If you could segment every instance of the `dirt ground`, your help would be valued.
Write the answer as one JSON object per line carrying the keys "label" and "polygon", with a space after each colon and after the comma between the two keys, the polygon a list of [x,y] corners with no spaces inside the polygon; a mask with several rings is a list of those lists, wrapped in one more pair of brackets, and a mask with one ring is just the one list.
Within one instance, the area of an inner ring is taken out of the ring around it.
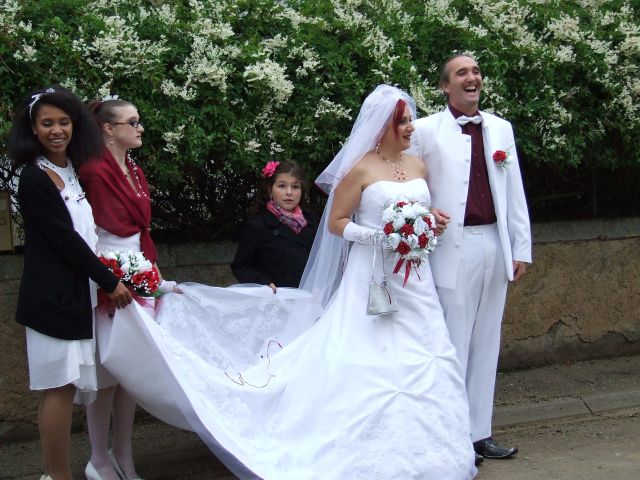
{"label": "dirt ground", "polygon": [[[541,479],[562,480],[634,480],[640,478],[638,471],[640,464],[640,408],[610,413],[606,415],[564,419],[560,422],[526,425],[507,428],[494,432],[496,438],[505,444],[517,445],[521,452],[513,459],[505,461],[486,460],[481,467],[477,480],[537,480]],[[137,427],[135,443],[138,447],[138,470],[146,480],[231,480],[235,478],[214,458],[196,436],[159,423]],[[39,448],[37,442],[7,444],[0,449],[0,466],[12,465],[12,474],[0,474],[2,480],[38,480],[40,472],[39,458],[32,450]],[[88,454],[85,434],[74,434],[75,478],[83,478],[82,471]]]}
{"label": "dirt ground", "polygon": [[[486,460],[481,466],[477,480],[640,480],[640,390],[640,355],[555,365],[533,369],[500,373],[497,380],[494,436],[501,444],[518,446],[521,452],[513,459],[504,461]],[[196,435],[164,424],[141,412],[138,416],[134,431],[134,447],[138,472],[147,480],[231,480],[235,479],[209,451]],[[3,435],[3,424],[0,420],[0,480],[38,480],[43,470],[37,431],[26,431],[22,436],[15,432]],[[86,430],[80,427],[73,437],[73,467],[75,480],[84,478],[83,469],[90,455]]]}
{"label": "dirt ground", "polygon": [[507,428],[495,433],[495,437],[506,444],[519,446],[520,452],[514,459],[505,461],[487,460],[481,465],[477,480],[536,480],[541,479],[564,480],[635,480],[640,478],[640,408],[612,413],[597,417],[565,419],[555,423],[527,425]]}

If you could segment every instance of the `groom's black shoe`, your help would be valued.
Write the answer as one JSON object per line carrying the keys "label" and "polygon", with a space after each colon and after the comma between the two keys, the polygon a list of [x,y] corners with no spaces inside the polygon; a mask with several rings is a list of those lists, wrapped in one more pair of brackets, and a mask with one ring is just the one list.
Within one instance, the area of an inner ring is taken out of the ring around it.
{"label": "groom's black shoe", "polygon": [[518,452],[518,449],[514,447],[509,448],[503,447],[498,444],[490,437],[485,439],[477,441],[473,443],[474,449],[477,454],[485,458],[494,459],[503,459],[510,458]]}
{"label": "groom's black shoe", "polygon": [[475,453],[475,466],[478,467],[482,462],[483,464],[484,459],[482,456],[477,453]]}

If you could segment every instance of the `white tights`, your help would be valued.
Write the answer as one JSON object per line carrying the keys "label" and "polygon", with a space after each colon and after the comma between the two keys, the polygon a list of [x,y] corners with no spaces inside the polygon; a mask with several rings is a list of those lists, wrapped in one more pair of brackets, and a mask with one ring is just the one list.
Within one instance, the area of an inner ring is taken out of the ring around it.
{"label": "white tights", "polygon": [[108,455],[108,441],[111,418],[113,418],[113,445],[112,452],[118,464],[128,479],[138,478],[133,462],[132,441],[132,434],[136,403],[120,385],[99,390],[96,400],[87,407],[87,414],[88,428],[91,447],[91,463],[104,480],[120,480],[112,465]]}

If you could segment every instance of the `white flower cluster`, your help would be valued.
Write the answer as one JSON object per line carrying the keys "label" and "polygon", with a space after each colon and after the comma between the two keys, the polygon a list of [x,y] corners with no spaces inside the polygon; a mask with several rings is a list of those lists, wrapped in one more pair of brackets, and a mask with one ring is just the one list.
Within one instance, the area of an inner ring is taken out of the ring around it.
{"label": "white flower cluster", "polygon": [[21,7],[19,0],[4,0],[0,6],[0,32],[6,32],[7,35],[11,36],[18,35],[21,33],[29,33],[32,29],[32,25],[30,22],[18,21],[16,19],[17,15],[20,11]]}
{"label": "white flower cluster", "polygon": [[289,6],[283,1],[280,5],[282,9],[274,14],[274,18],[279,19],[285,19],[289,20],[295,31],[299,30],[300,26],[306,24],[311,24],[318,23],[319,19],[312,17],[308,17],[303,15]]}
{"label": "white flower cluster", "polygon": [[108,260],[113,260],[117,261],[120,268],[123,272],[125,276],[124,279],[129,280],[134,274],[144,272],[151,271],[153,267],[152,263],[144,257],[143,253],[138,251],[128,250],[130,251],[102,251],[98,253],[98,257],[102,257]]}
{"label": "white flower cluster", "polygon": [[576,57],[575,52],[573,46],[569,45],[560,45],[555,52],[555,56],[556,60],[560,63],[573,63]]}
{"label": "white flower cluster", "polygon": [[252,139],[248,141],[247,141],[244,146],[245,151],[257,153],[262,145],[257,141],[258,140]]}
{"label": "white flower cluster", "polygon": [[302,64],[296,69],[296,77],[301,78],[307,76],[321,66],[321,62],[319,57],[315,51],[305,43],[304,44],[292,47],[289,51],[288,58],[292,59],[295,58],[299,58],[302,60]]}
{"label": "white flower cluster", "polygon": [[332,101],[325,97],[322,97],[318,103],[314,116],[318,118],[324,115],[330,115],[336,118],[344,118],[349,120],[353,117],[350,115],[351,110],[343,106]]}
{"label": "white flower cluster", "polygon": [[526,5],[516,0],[480,0],[472,3],[474,10],[482,19],[486,28],[492,31],[493,35],[502,36],[508,36],[513,44],[518,48],[527,51],[536,51],[541,49],[543,45],[529,29],[525,20],[531,16],[531,9]]}
{"label": "white flower cluster", "polygon": [[461,16],[452,4],[452,0],[426,0],[424,3],[424,11],[425,17],[434,19],[440,23],[446,28],[452,28],[454,31],[458,29],[463,31],[472,28],[468,19],[469,18]]}
{"label": "white flower cluster", "polygon": [[[395,44],[392,38],[388,36],[373,18],[369,18],[360,11],[363,4],[368,2],[356,0],[331,0],[336,17],[349,29],[355,32],[365,32],[363,46],[368,47],[370,54],[378,64],[373,66],[371,70],[387,83],[390,79],[389,74],[399,57],[393,53],[395,49]],[[379,14],[386,17],[395,19],[397,23],[402,26],[406,38],[412,38],[414,34],[411,29],[411,16],[405,13],[397,0],[385,0],[373,3],[371,8],[376,8]]]}
{"label": "white flower cluster", "polygon": [[281,104],[286,102],[291,95],[294,89],[294,85],[287,77],[284,67],[268,58],[246,67],[243,76],[249,83],[264,81],[270,88],[274,96],[276,102]]}
{"label": "white flower cluster", "polygon": [[411,83],[409,90],[410,93],[416,102],[416,106],[422,115],[429,115],[438,112],[442,110],[442,102],[443,94],[439,87],[429,85],[427,81],[424,81],[420,83]]}
{"label": "white flower cluster", "polygon": [[569,41],[577,43],[582,42],[584,35],[580,27],[579,19],[572,17],[565,13],[561,13],[559,18],[551,20],[547,26],[548,31],[553,34],[556,39],[561,40]]}
{"label": "white flower cluster", "polygon": [[183,138],[185,125],[181,125],[172,131],[165,132],[163,136],[165,143],[163,150],[169,153],[174,154],[178,154],[178,145]]}
{"label": "white flower cluster", "polygon": [[20,60],[26,62],[31,62],[36,60],[37,51],[34,45],[27,43],[23,41],[20,49],[16,50],[13,55],[16,60]]}
{"label": "white flower cluster", "polygon": [[124,76],[133,76],[142,72],[144,67],[151,65],[160,61],[161,54],[168,50],[163,37],[160,41],[154,41],[141,39],[134,27],[124,18],[117,15],[107,16],[102,16],[105,27],[99,34],[92,38],[86,39],[84,31],[80,29],[80,37],[72,41],[72,49],[81,55],[87,63],[100,71],[109,70],[113,72],[117,71]]}
{"label": "white flower cluster", "polygon": [[197,36],[193,38],[192,46],[192,50],[189,56],[181,67],[176,68],[176,71],[186,75],[186,80],[185,85],[191,85],[195,83],[204,83],[218,88],[221,92],[225,92],[227,87],[227,78],[231,74],[232,68],[227,62],[227,58],[234,58],[236,51],[227,47],[220,47],[203,37]]}
{"label": "white flower cluster", "polygon": [[482,90],[485,102],[495,107],[485,107],[483,110],[503,116],[508,115],[509,111],[508,103],[502,95],[500,95],[499,90],[507,90],[501,80],[491,77],[484,77],[483,82]]}

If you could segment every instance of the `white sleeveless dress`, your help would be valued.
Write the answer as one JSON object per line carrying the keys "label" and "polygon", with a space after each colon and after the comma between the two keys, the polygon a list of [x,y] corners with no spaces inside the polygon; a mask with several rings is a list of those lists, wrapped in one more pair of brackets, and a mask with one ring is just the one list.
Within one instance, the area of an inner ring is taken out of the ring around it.
{"label": "white sleeveless dress", "polygon": [[[98,389],[102,389],[117,385],[119,381],[102,365],[101,351],[109,341],[109,336],[111,329],[112,318],[104,311],[99,308],[95,308],[95,333],[94,338],[96,338],[96,368]],[[120,237],[98,226],[96,228],[98,238],[96,249],[96,253],[107,251],[132,251],[137,252],[141,251],[140,242],[140,232],[128,237]]]}
{"label": "white sleeveless dress", "polygon": [[[196,431],[218,457],[240,478],[275,480],[410,480],[463,480],[475,477],[474,454],[469,435],[468,407],[460,367],[450,340],[427,261],[402,285],[404,275],[390,275],[390,283],[399,304],[399,312],[379,317],[365,315],[374,246],[353,244],[340,286],[331,302],[315,323],[281,349],[268,339],[278,340],[308,301],[300,291],[282,289],[274,296],[269,289],[223,289],[187,284],[179,285],[185,294],[168,294],[161,298],[155,323],[136,304],[116,313],[106,365],[142,407],[169,423]],[[429,204],[428,186],[421,178],[404,183],[378,182],[365,189],[355,220],[366,227],[381,228],[381,211],[388,202],[403,196]],[[387,270],[392,268],[393,260],[387,260]],[[381,269],[380,254],[375,269]]]}
{"label": "white sleeveless dress", "polygon": [[[74,384],[77,390],[74,402],[87,405],[95,399],[97,387],[95,357],[95,339],[67,340],[51,337],[26,327],[27,352],[29,366],[30,388],[34,391]],[[68,160],[66,168],[58,167],[42,156],[35,160],[41,169],[50,169],[62,179],[65,185],[60,194],[70,214],[74,228],[91,248],[95,250],[97,238],[92,210],[84,195],[73,167]],[[89,279],[92,308],[97,305],[96,283]]]}

